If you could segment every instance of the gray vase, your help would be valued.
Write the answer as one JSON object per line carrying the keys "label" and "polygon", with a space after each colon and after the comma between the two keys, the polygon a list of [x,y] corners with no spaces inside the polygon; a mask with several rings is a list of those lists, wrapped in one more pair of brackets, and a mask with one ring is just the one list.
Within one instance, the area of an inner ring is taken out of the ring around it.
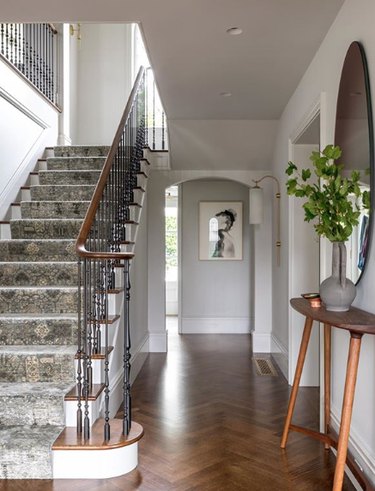
{"label": "gray vase", "polygon": [[356,288],[353,282],[346,277],[346,247],[344,242],[333,242],[332,257],[332,275],[322,282],[320,286],[320,296],[327,310],[332,311],[347,311],[354,300],[356,295]]}

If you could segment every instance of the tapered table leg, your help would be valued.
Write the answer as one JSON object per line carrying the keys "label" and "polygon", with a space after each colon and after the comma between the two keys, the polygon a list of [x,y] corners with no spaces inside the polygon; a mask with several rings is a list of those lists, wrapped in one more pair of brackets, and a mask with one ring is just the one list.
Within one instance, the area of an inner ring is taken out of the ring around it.
{"label": "tapered table leg", "polygon": [[337,452],[337,457],[334,480],[333,491],[341,491],[343,482],[345,465],[346,460],[349,434],[352,412],[354,397],[357,374],[360,351],[362,334],[358,334],[351,332],[345,385],[342,410],[340,429]]}
{"label": "tapered table leg", "polygon": [[293,414],[297,396],[298,390],[303,368],[307,350],[311,332],[313,322],[313,318],[306,317],[304,329],[300,347],[294,379],[288,407],[287,414],[282,437],[281,444],[281,448],[285,448],[286,446],[289,430]]}
{"label": "tapered table leg", "polygon": [[[331,324],[324,324],[324,432],[328,435],[328,431],[330,422],[330,409],[331,387]],[[330,445],[327,443],[325,443],[325,448],[329,450]]]}

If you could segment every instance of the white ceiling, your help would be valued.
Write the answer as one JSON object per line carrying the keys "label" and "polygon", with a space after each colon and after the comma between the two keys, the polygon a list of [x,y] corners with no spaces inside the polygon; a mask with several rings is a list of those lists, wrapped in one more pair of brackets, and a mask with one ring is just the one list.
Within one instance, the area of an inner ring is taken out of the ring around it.
{"label": "white ceiling", "polygon": [[[15,0],[9,1],[1,0],[1,21],[46,21],[140,22],[142,27],[166,111],[170,119],[278,119],[283,109],[313,57],[339,10],[344,0],[107,0],[78,1],[74,0]],[[239,36],[230,36],[224,31],[234,25],[243,28],[243,34]],[[219,92],[231,92],[233,97],[220,97]]]}
{"label": "white ceiling", "polygon": [[[212,169],[269,170],[277,129],[277,121],[345,0],[66,0],[0,0],[1,21],[97,22],[138,22],[141,27],[169,122],[170,160],[173,169]],[[239,36],[228,36],[226,29],[239,26],[244,32]],[[232,97],[221,97],[220,92],[232,92]]]}

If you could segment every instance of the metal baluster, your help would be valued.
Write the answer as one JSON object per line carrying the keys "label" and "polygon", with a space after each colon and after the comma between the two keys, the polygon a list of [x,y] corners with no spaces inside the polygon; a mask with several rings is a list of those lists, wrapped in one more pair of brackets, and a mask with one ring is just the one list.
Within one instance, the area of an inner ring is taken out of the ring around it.
{"label": "metal baluster", "polygon": [[77,408],[77,433],[80,434],[82,433],[82,404],[81,400],[82,396],[82,319],[81,306],[82,284],[82,272],[81,261],[79,258],[78,263],[78,304],[77,308],[78,312],[78,340],[77,363],[77,393],[78,397]]}
{"label": "metal baluster", "polygon": [[163,109],[162,112],[162,150],[165,150],[165,114]]}
{"label": "metal baluster", "polygon": [[9,25],[7,24],[5,24],[5,50],[6,48],[5,55],[8,60],[9,58]]}
{"label": "metal baluster", "polygon": [[54,39],[54,34],[50,26],[50,74],[51,100],[55,103],[56,103],[55,84],[55,79],[54,60],[55,56],[54,55],[55,46]]}
{"label": "metal baluster", "polygon": [[91,320],[89,317],[89,293],[90,289],[89,284],[89,275],[88,273],[91,266],[90,260],[84,258],[84,324],[83,328],[84,344],[83,374],[83,393],[85,401],[84,404],[84,439],[86,440],[90,438],[90,430],[89,407],[88,396],[89,398],[89,391],[88,368],[89,355],[88,354],[88,345],[89,327]]}
{"label": "metal baluster", "polygon": [[156,85],[154,79],[153,81],[153,88],[152,95],[153,93],[152,110],[153,111],[152,118],[152,126],[153,124],[152,133],[152,149],[155,150],[156,146],[155,142],[155,138],[156,128],[155,129],[156,121],[156,114],[155,103],[156,105],[155,99]]}
{"label": "metal baluster", "polygon": [[16,24],[17,30],[17,37],[16,35],[17,41],[18,50],[17,57],[17,67],[23,74],[23,66],[22,47],[22,42],[21,33],[22,25],[20,24]]}
{"label": "metal baluster", "polygon": [[1,54],[4,54],[4,41],[5,37],[4,32],[4,23],[1,23],[0,25],[0,29],[1,47]]}
{"label": "metal baluster", "polygon": [[130,283],[129,266],[129,260],[125,260],[124,271],[125,298],[124,307],[124,348],[123,359],[124,367],[123,390],[123,407],[124,411],[123,426],[123,433],[126,437],[129,433],[131,428],[131,405],[130,382],[130,368],[131,370],[130,360],[131,356],[130,351],[131,346],[130,333],[130,291],[131,287]]}
{"label": "metal baluster", "polygon": [[9,44],[10,54],[9,59],[12,64],[14,63],[14,48],[13,29],[13,25],[11,22],[9,25],[9,32],[10,30],[9,37]]}
{"label": "metal baluster", "polygon": [[30,78],[30,65],[29,67],[30,59],[30,48],[28,38],[29,40],[29,27],[26,23],[24,26],[23,38],[24,50],[25,75],[29,80]]}
{"label": "metal baluster", "polygon": [[[106,316],[105,329],[105,360],[104,364],[105,384],[105,390],[104,388],[105,396],[105,409],[104,413],[105,417],[104,432],[104,439],[107,443],[110,439],[110,434],[109,411],[109,369],[108,346],[108,281],[110,270],[110,261],[103,261],[105,269],[105,312]],[[107,268],[105,266],[107,262]]]}

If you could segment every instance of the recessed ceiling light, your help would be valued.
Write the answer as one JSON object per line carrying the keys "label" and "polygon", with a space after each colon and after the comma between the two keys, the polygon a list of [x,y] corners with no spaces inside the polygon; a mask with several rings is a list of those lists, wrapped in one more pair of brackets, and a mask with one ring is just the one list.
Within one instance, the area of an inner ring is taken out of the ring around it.
{"label": "recessed ceiling light", "polygon": [[235,36],[238,35],[242,34],[242,29],[238,27],[230,27],[232,28],[228,28],[226,31],[227,34]]}
{"label": "recessed ceiling light", "polygon": [[219,95],[223,97],[228,97],[232,96],[232,93],[230,92],[221,92]]}

